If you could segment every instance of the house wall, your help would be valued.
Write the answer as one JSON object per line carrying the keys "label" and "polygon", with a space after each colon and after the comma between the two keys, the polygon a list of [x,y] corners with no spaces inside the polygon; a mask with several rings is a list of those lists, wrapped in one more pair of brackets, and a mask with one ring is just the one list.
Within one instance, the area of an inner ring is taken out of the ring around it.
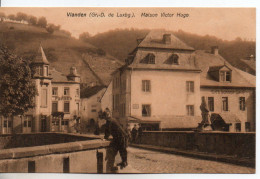
{"label": "house wall", "polygon": [[104,110],[107,108],[109,108],[112,112],[112,104],[113,106],[112,102],[113,98],[112,100],[112,81],[106,89],[101,99],[101,109]]}
{"label": "house wall", "polygon": [[105,88],[101,90],[96,94],[88,98],[81,98],[81,108],[80,112],[81,118],[81,122],[85,124],[82,125],[86,125],[88,124],[90,119],[94,119],[94,121],[96,121],[98,117],[98,113],[101,109],[101,105],[100,100],[104,93],[106,89]]}
{"label": "house wall", "polygon": [[[255,100],[254,90],[246,89],[240,89],[236,88],[230,89],[205,88],[201,88],[201,96],[205,96],[207,101],[208,97],[214,97],[214,111],[210,113],[231,113],[236,115],[241,121],[241,132],[245,132],[245,122],[250,122],[250,125],[251,131],[255,131],[255,103],[254,98]],[[246,105],[245,111],[240,110],[239,96],[240,97],[245,97]],[[228,97],[228,111],[223,111],[222,101],[222,97]],[[235,123],[230,126],[230,132],[235,131]]]}

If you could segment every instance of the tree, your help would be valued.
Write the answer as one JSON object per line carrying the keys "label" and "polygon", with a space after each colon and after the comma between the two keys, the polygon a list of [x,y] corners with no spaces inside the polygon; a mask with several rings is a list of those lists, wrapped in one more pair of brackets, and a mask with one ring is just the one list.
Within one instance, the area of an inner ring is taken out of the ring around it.
{"label": "tree", "polygon": [[85,41],[89,38],[91,37],[90,33],[86,32],[83,32],[83,33],[79,35],[79,40],[84,41]]}
{"label": "tree", "polygon": [[37,94],[36,87],[32,79],[33,75],[28,62],[10,52],[6,47],[2,46],[0,48],[0,92],[1,90],[0,97],[0,114],[6,117],[18,115],[22,115],[31,108],[35,107],[34,99]]}
{"label": "tree", "polygon": [[40,17],[38,20],[37,25],[43,28],[46,28],[47,24],[47,21],[45,17]]}
{"label": "tree", "polygon": [[28,23],[32,25],[36,25],[37,23],[37,18],[34,16],[29,16],[28,19]]}
{"label": "tree", "polygon": [[16,20],[19,21],[23,21],[21,20],[27,21],[28,19],[27,20],[28,16],[28,15],[24,13],[20,12],[19,11],[16,15]]}
{"label": "tree", "polygon": [[16,18],[14,14],[10,14],[9,16],[8,14],[8,18],[11,20],[15,20],[15,18]]}

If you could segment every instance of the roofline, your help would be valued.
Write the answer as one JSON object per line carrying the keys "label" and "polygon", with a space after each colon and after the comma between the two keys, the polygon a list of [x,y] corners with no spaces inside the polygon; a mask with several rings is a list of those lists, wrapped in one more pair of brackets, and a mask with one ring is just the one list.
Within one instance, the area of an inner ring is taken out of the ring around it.
{"label": "roofline", "polygon": [[154,68],[150,69],[152,68],[143,68],[129,67],[129,66],[125,69],[140,70],[149,71],[147,70],[156,71],[184,71],[195,72],[199,73],[202,71],[199,69],[171,69],[157,68],[152,69]]}
{"label": "roofline", "polygon": [[65,83],[76,84],[80,84],[80,82],[66,81],[51,81],[51,83]]}
{"label": "roofline", "polygon": [[168,48],[154,47],[145,47],[139,46],[136,48],[148,49],[152,49],[167,50],[174,50],[189,51],[195,51],[195,49],[194,48],[190,49],[186,49],[176,48]]}
{"label": "roofline", "polygon": [[249,86],[224,86],[210,85],[200,85],[200,88],[212,88],[217,89],[215,88],[226,89],[231,89],[229,88],[234,89],[236,88],[237,90],[237,88],[246,89],[254,89],[257,87]]}

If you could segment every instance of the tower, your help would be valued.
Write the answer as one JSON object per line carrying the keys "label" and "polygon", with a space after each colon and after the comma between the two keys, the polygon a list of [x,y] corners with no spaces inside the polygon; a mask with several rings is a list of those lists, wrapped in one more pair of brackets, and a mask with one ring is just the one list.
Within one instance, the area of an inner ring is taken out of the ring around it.
{"label": "tower", "polygon": [[35,73],[33,77],[35,81],[36,89],[37,87],[38,94],[35,98],[35,103],[36,105],[33,116],[34,119],[32,129],[35,132],[47,132],[50,126],[51,116],[51,79],[52,79],[49,74],[49,63],[47,59],[43,49],[41,45],[40,46],[36,55],[32,63],[32,67],[35,71]]}

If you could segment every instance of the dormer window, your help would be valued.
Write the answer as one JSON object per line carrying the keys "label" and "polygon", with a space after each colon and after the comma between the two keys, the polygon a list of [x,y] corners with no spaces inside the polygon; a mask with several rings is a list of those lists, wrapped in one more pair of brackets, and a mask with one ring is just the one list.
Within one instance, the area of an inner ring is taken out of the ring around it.
{"label": "dormer window", "polygon": [[145,58],[140,61],[140,63],[151,64],[155,64],[155,55],[151,53],[149,53]]}
{"label": "dormer window", "polygon": [[222,65],[224,66],[214,66],[210,67],[208,72],[211,77],[220,82],[231,82],[232,80],[232,70],[226,65]]}
{"label": "dormer window", "polygon": [[229,71],[220,71],[219,76],[220,81],[225,82],[230,82],[231,80],[231,72]]}
{"label": "dormer window", "polygon": [[148,54],[148,64],[155,64],[155,56],[152,54]]}
{"label": "dormer window", "polygon": [[179,65],[179,56],[177,54],[173,54],[163,63],[168,64]]}

